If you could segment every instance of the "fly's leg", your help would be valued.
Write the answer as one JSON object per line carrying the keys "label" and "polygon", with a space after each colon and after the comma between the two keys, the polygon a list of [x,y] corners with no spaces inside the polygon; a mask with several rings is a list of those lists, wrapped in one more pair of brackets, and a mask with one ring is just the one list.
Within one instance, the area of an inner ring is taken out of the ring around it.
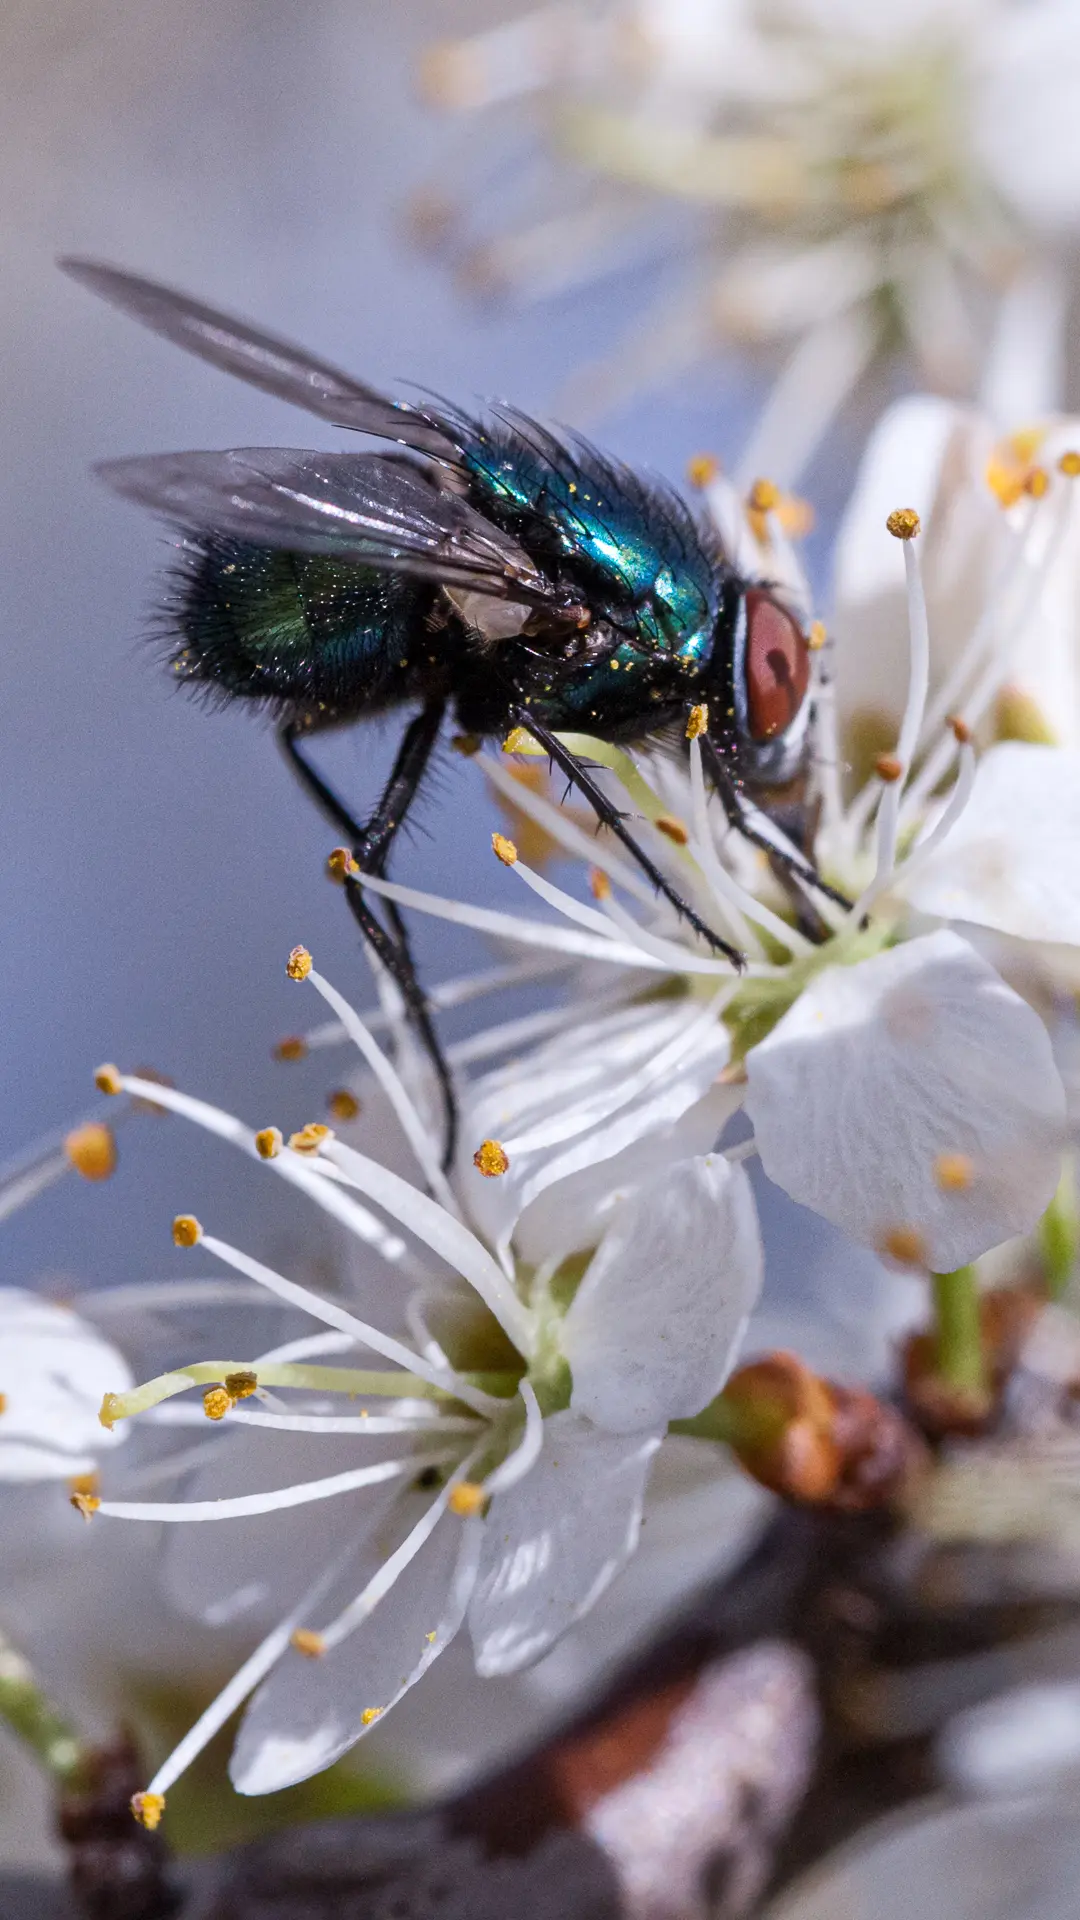
{"label": "fly's leg", "polygon": [[742,792],[715,742],[706,733],[701,741],[710,776],[729,823],[742,837],[768,854],[772,860],[801,885],[823,895],[846,910],[853,904],[847,897],[822,879],[811,859],[793,847],[784,847],[754,825]]}
{"label": "fly's leg", "polygon": [[711,929],[673,886],[635,839],[622,816],[584,764],[554,734],[529,714],[525,707],[514,711],[513,719],[529,732],[588,802],[600,823],[615,834],[656,889],[685,921],[716,951],[727,957],[738,971],[745,966],[745,956]]}
{"label": "fly's leg", "polygon": [[407,727],[384,792],[366,824],[357,821],[310,763],[301,747],[301,731],[292,724],[280,728],[279,739],[290,766],[316,805],[346,837],[361,873],[346,875],[346,898],[363,936],[395,982],[438,1079],[445,1113],[444,1167],[450,1167],[456,1145],[457,1109],[451,1074],[434,1027],[428,1002],[418,979],[405,926],[395,903],[386,901],[387,928],[374,913],[363,893],[363,874],[382,877],[392,844],[412,805],[439,733],[446,703],[434,700],[426,705]]}

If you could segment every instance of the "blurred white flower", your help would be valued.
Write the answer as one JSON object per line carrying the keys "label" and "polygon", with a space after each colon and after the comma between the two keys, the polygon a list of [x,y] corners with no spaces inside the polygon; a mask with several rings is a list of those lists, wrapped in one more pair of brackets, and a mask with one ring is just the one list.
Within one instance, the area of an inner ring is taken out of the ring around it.
{"label": "blurred white flower", "polygon": [[664,375],[723,342],[770,342],[790,355],[743,466],[792,479],[874,355],[903,346],[936,386],[973,391],[990,352],[989,384],[1032,407],[1054,403],[1065,309],[1063,245],[1080,223],[1080,45],[1069,0],[927,0],[900,13],[834,0],[606,0],[606,4],[544,6],[506,24],[432,50],[424,74],[428,96],[465,114],[499,108],[520,130],[520,103],[530,104],[555,160],[533,213],[527,206],[500,235],[460,243],[472,281],[536,294],[605,271],[653,233],[662,201],[685,210],[662,234],[670,251],[685,255],[685,269],[599,386],[601,401],[626,386]]}
{"label": "blurred white flower", "polygon": [[[507,1239],[497,1258],[463,1220],[457,1197],[435,1167],[424,1122],[389,1060],[341,997],[309,965],[303,970],[358,1040],[437,1199],[315,1125],[284,1146],[272,1130],[256,1135],[225,1113],[164,1087],[152,1097],[236,1145],[299,1188],[404,1276],[419,1277],[416,1241],[439,1261],[411,1308],[409,1345],[179,1218],[177,1242],[201,1245],[252,1282],[331,1329],[239,1365],[218,1360],[183,1367],[129,1391],[106,1395],[101,1417],[110,1424],[136,1415],[222,1421],[234,1431],[194,1471],[185,1500],[95,1499],[82,1505],[96,1516],[182,1526],[188,1541],[208,1522],[246,1521],[223,1545],[218,1523],[205,1556],[182,1545],[170,1555],[172,1592],[209,1620],[275,1607],[273,1629],[152,1780],[138,1810],[153,1821],[168,1788],[240,1703],[254,1692],[233,1753],[232,1776],[241,1793],[263,1793],[305,1778],[335,1761],[413,1685],[467,1619],[480,1674],[510,1674],[537,1660],[594,1604],[636,1545],[649,1469],[670,1421],[696,1414],[721,1390],[761,1284],[762,1254],[746,1173],[721,1155],[694,1155],[662,1168],[618,1200],[583,1269],[564,1270],[564,1249],[524,1266]],[[360,1345],[392,1364],[374,1373],[314,1361]],[[319,1565],[320,1502],[347,1501],[327,1562]],[[478,1153],[479,1180],[497,1182],[506,1155],[489,1139]],[[340,1470],[306,1477],[313,1437],[334,1451]],[[146,1096],[146,1084],[109,1068],[104,1077],[120,1091]],[[164,1404],[202,1384],[203,1409]],[[410,1237],[388,1230],[356,1195],[376,1206]],[[354,1403],[389,1395],[385,1414]],[[334,1395],[347,1396],[349,1411],[333,1412]]]}
{"label": "blurred white flower", "polygon": [[93,1473],[99,1456],[127,1436],[102,1430],[98,1418],[103,1393],[116,1382],[123,1390],[133,1382],[123,1355],[73,1310],[45,1301],[22,1289],[2,1288],[0,1292],[0,1483],[61,1479]]}

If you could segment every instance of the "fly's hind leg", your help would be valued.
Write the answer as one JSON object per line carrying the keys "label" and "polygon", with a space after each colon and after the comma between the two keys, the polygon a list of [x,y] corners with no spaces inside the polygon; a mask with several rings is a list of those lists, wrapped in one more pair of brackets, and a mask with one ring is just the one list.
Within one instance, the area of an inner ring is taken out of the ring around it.
{"label": "fly's hind leg", "polygon": [[530,715],[526,708],[518,708],[513,719],[533,736],[592,807],[599,822],[615,834],[653,885],[675,910],[713,949],[727,957],[738,971],[745,966],[745,955],[714,932],[678,892],[633,836],[621,814],[585,765],[547,728]]}
{"label": "fly's hind leg", "polygon": [[396,984],[437,1077],[445,1113],[444,1167],[450,1167],[456,1145],[457,1113],[453,1083],[415,967],[404,922],[394,902],[385,902],[387,926],[376,916],[363,892],[363,874],[382,877],[394,838],[403,823],[419,787],[438,736],[446,705],[442,700],[427,703],[407,727],[381,799],[366,823],[358,822],[308,760],[301,746],[302,733],[294,724],[281,727],[279,737],[287,761],[311,798],[347,839],[360,873],[346,875],[346,894],[350,909],[366,941]]}

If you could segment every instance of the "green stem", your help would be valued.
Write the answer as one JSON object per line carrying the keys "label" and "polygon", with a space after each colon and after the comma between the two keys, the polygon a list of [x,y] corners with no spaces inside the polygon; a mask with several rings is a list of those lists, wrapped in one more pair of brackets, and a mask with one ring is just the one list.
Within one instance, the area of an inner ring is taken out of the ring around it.
{"label": "green stem", "polygon": [[1078,1197],[1075,1160],[1071,1156],[1066,1158],[1057,1190],[1038,1226],[1037,1236],[1047,1289],[1051,1299],[1059,1299],[1075,1274],[1080,1246],[1080,1201]]}
{"label": "green stem", "polygon": [[87,1749],[73,1729],[41,1689],[28,1662],[0,1631],[0,1718],[29,1747],[46,1771],[58,1782],[67,1783],[79,1772],[87,1757]]}
{"label": "green stem", "polygon": [[975,1266],[969,1265],[951,1272],[931,1274],[936,1325],[936,1358],[939,1375],[952,1387],[963,1393],[981,1396],[988,1390],[980,1320],[980,1299]]}

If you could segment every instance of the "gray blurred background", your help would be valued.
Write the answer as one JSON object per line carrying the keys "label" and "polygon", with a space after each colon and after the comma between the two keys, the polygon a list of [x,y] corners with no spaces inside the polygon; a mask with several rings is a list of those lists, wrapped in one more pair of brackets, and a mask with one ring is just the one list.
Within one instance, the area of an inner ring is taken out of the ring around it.
{"label": "gray blurred background", "polygon": [[[320,873],[332,838],[295,789],[265,727],[242,710],[209,714],[171,687],[144,635],[168,536],[93,483],[90,462],[126,452],[234,444],[342,444],[332,430],[189,359],[93,300],[54,270],[57,253],[83,251],[155,275],[288,334],[378,382],[416,381],[463,400],[500,393],[542,414],[573,364],[601,353],[655,266],[642,265],[587,292],[529,308],[483,311],[460,296],[444,266],[409,245],[409,197],[459,165],[461,135],[416,100],[415,67],[427,41],[507,16],[510,7],[420,0],[392,7],[355,1],[177,0],[9,1],[0,24],[0,120],[3,307],[0,721],[0,864],[5,986],[0,1034],[0,1160],[92,1103],[91,1070],[100,1059],[155,1066],[191,1090],[287,1129],[317,1115],[345,1063],[326,1053],[291,1069],[271,1061],[273,1040],[318,1018],[318,1002],[286,981],[282,960],[298,939],[362,1006],[371,988],[343,903]],[[103,1188],[71,1180],[4,1227],[0,1279],[102,1284],[175,1268],[167,1227],[177,1207],[193,1208],[241,1243],[281,1252],[317,1226],[237,1158],[177,1124],[140,1121],[122,1128],[120,1174]],[[488,852],[494,810],[475,773],[448,754],[396,869],[414,884],[479,899],[518,895]],[[716,366],[595,427],[618,454],[679,476],[690,453],[738,438],[757,396],[732,367]],[[325,759],[362,812],[384,773],[394,736],[368,727],[326,744]],[[482,959],[477,942],[430,921],[417,926],[417,949],[429,979]]]}

